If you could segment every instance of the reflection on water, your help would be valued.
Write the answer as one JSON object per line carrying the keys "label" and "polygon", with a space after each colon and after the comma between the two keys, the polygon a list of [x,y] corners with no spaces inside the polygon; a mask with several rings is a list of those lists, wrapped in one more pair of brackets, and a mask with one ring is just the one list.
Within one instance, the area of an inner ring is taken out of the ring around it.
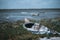
{"label": "reflection on water", "polygon": [[[52,12],[54,11],[50,12],[52,11],[43,13],[37,12],[16,12],[12,11],[14,12],[0,12],[0,19],[4,19],[15,20],[20,20],[25,18],[36,19],[49,18],[51,18],[60,17],[60,12]],[[39,16],[33,16],[33,14],[39,14]]]}

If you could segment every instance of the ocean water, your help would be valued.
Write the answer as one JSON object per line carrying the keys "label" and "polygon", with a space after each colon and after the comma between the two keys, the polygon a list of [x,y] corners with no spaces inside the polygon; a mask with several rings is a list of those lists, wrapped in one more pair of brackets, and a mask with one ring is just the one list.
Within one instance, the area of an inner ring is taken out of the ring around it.
{"label": "ocean water", "polygon": [[[58,11],[44,11],[46,12],[42,11],[43,12],[37,11],[32,11],[34,12],[30,11],[11,11],[13,12],[9,11],[10,12],[6,11],[2,11],[2,13],[0,10],[0,20],[7,20],[5,19],[12,20],[23,20],[25,18],[33,19],[38,20],[45,18],[53,18],[60,17],[60,12]],[[35,14],[39,14],[40,15],[35,15]],[[34,15],[36,16],[33,16]]]}

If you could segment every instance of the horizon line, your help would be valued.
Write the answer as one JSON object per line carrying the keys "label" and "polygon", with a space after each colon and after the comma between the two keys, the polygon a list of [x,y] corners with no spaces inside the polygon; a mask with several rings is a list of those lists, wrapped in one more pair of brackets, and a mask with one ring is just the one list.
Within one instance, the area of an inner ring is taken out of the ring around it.
{"label": "horizon line", "polygon": [[[60,9],[60,8],[19,8],[22,9]],[[5,10],[5,9],[0,9],[1,10]],[[6,9],[6,11],[7,10],[9,9]],[[16,9],[18,9],[17,7]]]}

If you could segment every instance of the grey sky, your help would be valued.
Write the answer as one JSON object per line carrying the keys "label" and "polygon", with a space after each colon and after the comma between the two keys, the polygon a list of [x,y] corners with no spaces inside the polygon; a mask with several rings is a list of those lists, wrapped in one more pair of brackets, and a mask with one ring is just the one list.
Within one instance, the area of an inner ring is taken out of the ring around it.
{"label": "grey sky", "polygon": [[22,9],[27,8],[60,8],[60,0],[0,0],[0,9],[21,9],[24,8]]}

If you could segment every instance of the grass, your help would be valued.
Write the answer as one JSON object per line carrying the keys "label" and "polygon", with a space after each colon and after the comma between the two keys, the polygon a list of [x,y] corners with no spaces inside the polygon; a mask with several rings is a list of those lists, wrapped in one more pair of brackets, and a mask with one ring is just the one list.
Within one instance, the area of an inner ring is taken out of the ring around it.
{"label": "grass", "polygon": [[45,19],[40,21],[42,25],[44,25],[51,29],[56,31],[59,32],[60,32],[60,18],[56,18],[47,20]]}
{"label": "grass", "polygon": [[34,35],[30,32],[23,28],[22,24],[24,23],[19,21],[18,23],[18,21],[13,23],[9,22],[4,22],[0,23],[0,39],[3,40],[37,40],[38,36]]}
{"label": "grass", "polygon": [[[9,22],[5,21],[1,23],[0,24],[0,40],[38,40],[38,38],[39,38],[43,37],[41,38],[49,36],[50,37],[51,35],[51,37],[59,35],[57,34],[53,35],[51,34],[48,35],[46,34],[41,35],[41,34],[36,35],[38,34],[33,34],[25,29],[24,29],[22,25],[24,23],[23,19],[22,21],[20,20],[17,21],[12,23],[13,22]],[[56,19],[47,19],[49,20],[46,19],[40,20],[41,24],[47,26],[47,27],[56,31],[60,32],[59,28],[60,30],[60,19],[58,18],[54,18]],[[33,22],[35,22],[35,20],[30,20]]]}

